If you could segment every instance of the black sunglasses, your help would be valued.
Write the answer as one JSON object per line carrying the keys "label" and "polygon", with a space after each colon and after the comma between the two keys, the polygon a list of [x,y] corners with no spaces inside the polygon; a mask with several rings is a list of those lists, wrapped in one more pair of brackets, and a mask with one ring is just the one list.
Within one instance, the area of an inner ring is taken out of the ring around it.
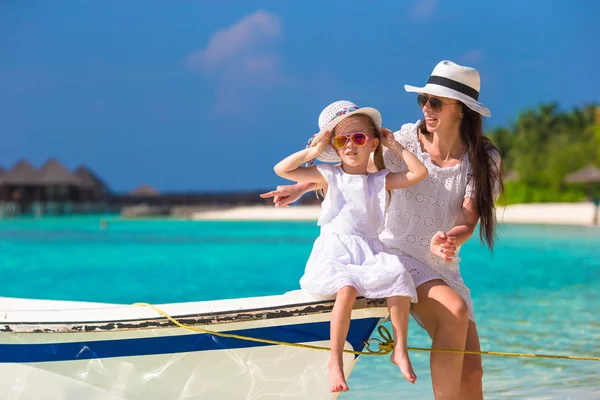
{"label": "black sunglasses", "polygon": [[437,112],[441,112],[442,109],[444,105],[446,105],[455,104],[459,102],[447,103],[442,102],[439,98],[434,97],[430,97],[427,95],[423,94],[419,94],[417,97],[418,104],[422,109],[428,102],[430,107],[433,111]]}

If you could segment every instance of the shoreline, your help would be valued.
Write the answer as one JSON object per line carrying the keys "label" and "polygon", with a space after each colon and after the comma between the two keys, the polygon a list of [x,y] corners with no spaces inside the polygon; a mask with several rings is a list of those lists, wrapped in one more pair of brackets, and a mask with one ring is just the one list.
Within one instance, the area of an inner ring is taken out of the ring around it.
{"label": "shoreline", "polygon": [[[541,224],[562,225],[574,225],[591,226],[594,213],[594,206],[590,201],[580,203],[536,203],[511,205],[497,208],[497,218],[499,223]],[[270,205],[257,205],[255,206],[238,206],[227,208],[218,208],[192,212],[188,215],[188,219],[202,221],[316,221],[320,213],[320,205],[299,205],[281,208],[276,208]]]}

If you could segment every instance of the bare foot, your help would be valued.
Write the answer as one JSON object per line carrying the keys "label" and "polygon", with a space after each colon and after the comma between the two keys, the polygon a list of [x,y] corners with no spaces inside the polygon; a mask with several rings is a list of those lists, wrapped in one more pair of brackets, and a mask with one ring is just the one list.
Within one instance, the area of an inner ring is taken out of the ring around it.
{"label": "bare foot", "polygon": [[391,354],[390,361],[395,364],[400,368],[402,374],[409,382],[415,384],[417,377],[412,367],[408,353],[406,350],[396,352],[395,349]]}
{"label": "bare foot", "polygon": [[348,387],[344,377],[342,361],[333,361],[333,360],[329,362],[328,374],[328,378],[331,392],[344,392],[348,391]]}

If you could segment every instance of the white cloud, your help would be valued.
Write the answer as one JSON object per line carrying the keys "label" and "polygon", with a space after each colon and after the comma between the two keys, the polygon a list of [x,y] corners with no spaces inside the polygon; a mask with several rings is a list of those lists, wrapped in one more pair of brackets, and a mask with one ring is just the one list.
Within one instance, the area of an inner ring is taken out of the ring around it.
{"label": "white cloud", "polygon": [[434,12],[438,4],[438,0],[417,0],[413,5],[411,9],[411,14],[413,18],[418,19],[425,19],[431,16]]}
{"label": "white cloud", "polygon": [[244,82],[255,83],[275,83],[282,79],[280,68],[282,61],[278,55],[272,54],[257,54],[255,55],[248,55],[223,69],[220,72],[222,76],[227,82],[240,84]]}
{"label": "white cloud", "polygon": [[465,64],[469,65],[470,64],[474,64],[482,60],[483,58],[483,51],[479,49],[473,49],[458,57],[458,61]]}
{"label": "white cloud", "polygon": [[272,85],[280,83],[284,80],[281,70],[282,61],[280,56],[275,53],[272,48],[282,38],[283,30],[280,18],[275,14],[264,11],[258,11],[250,15],[246,16],[228,28],[217,31],[211,37],[206,47],[197,50],[188,55],[185,61],[188,66],[196,71],[204,74],[214,81],[216,86],[215,90],[216,98],[215,111],[221,113],[232,107],[238,108],[245,98],[252,97],[265,85]]}
{"label": "white cloud", "polygon": [[203,70],[215,68],[228,64],[232,61],[245,56],[249,53],[260,49],[260,47],[279,38],[282,33],[282,29],[280,20],[278,16],[264,11],[258,11],[253,14],[246,16],[230,27],[216,32],[212,36],[208,44],[205,48],[192,52],[187,59],[188,63],[191,67]]}

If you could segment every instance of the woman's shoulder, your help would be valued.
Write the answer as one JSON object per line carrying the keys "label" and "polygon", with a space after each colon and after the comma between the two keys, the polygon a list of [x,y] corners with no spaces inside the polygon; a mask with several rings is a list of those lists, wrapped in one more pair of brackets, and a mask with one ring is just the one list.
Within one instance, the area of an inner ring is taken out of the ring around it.
{"label": "woman's shoulder", "polygon": [[[486,142],[488,144],[484,143],[484,149],[487,154],[488,158],[491,159],[496,168],[500,168],[501,161],[501,156],[499,152],[495,146],[490,142]],[[464,158],[470,169],[470,162],[469,158],[467,154],[465,154]]]}
{"label": "woman's shoulder", "polygon": [[489,140],[485,146],[485,149],[488,155],[488,156],[492,161],[495,168],[499,170],[501,165],[501,156],[499,152],[495,146],[490,142]]}
{"label": "woman's shoulder", "polygon": [[495,147],[491,146],[487,149],[488,154],[495,164],[500,164],[501,160],[501,156],[499,152]]}
{"label": "woman's shoulder", "polygon": [[405,145],[413,142],[418,139],[417,130],[420,123],[420,119],[415,123],[407,123],[403,124],[399,130],[393,133],[395,137],[401,144]]}
{"label": "woman's shoulder", "polygon": [[416,122],[412,123],[406,123],[402,125],[400,131],[407,132],[415,132],[421,123],[421,120],[417,120]]}

